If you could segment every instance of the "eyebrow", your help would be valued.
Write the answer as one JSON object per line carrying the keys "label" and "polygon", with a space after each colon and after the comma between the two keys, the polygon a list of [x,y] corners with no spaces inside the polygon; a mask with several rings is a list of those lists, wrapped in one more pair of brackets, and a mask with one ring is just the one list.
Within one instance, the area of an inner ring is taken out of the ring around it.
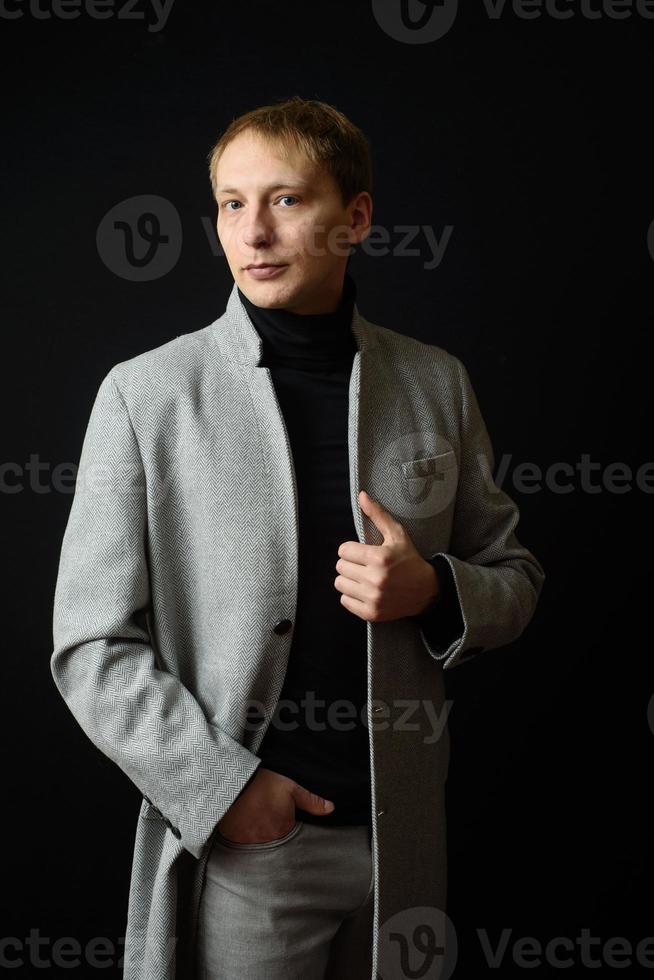
{"label": "eyebrow", "polygon": [[[267,192],[287,188],[292,188],[298,186],[308,186],[309,182],[307,180],[300,178],[294,178],[296,179],[286,182],[280,182],[269,185],[263,188],[263,192]],[[237,188],[224,186],[219,188],[218,189],[218,193],[241,193]]]}

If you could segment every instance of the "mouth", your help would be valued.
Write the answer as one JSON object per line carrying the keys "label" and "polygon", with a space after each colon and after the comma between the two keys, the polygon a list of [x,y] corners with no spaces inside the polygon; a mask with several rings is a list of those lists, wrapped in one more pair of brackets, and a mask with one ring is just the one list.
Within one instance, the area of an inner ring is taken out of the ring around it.
{"label": "mouth", "polygon": [[262,263],[258,264],[251,264],[245,267],[247,270],[256,269],[279,268],[283,267],[282,264]]}
{"label": "mouth", "polygon": [[260,279],[263,278],[268,278],[277,274],[278,274],[287,267],[287,265],[279,264],[270,264],[265,263],[261,264],[251,264],[244,269],[254,278]]}

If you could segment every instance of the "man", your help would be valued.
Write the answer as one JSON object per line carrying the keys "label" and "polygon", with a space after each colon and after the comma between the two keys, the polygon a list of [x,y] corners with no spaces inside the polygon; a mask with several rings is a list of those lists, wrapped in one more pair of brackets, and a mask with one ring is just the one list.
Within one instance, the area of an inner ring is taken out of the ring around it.
{"label": "man", "polygon": [[232,122],[210,154],[210,176],[218,207],[217,231],[235,282],[226,311],[216,322],[114,366],[100,385],[83,445],[75,496],[63,543],[54,610],[53,676],[70,709],[94,743],[123,769],[143,795],[136,837],[126,940],[125,977],[275,980],[397,975],[398,931],[411,943],[417,923],[442,929],[446,892],[444,792],[449,752],[442,671],[517,638],[531,619],[544,581],[542,566],[515,538],[518,508],[492,481],[493,452],[467,372],[455,356],[364,320],[356,304],[356,285],[347,272],[348,253],[369,234],[372,212],[370,151],[362,132],[332,106],[296,98],[255,110]]}

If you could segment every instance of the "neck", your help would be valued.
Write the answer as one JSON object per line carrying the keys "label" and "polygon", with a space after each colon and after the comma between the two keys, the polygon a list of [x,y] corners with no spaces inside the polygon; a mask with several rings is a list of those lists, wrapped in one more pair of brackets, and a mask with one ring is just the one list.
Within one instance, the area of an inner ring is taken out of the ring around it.
{"label": "neck", "polygon": [[357,346],[351,326],[356,296],[356,283],[346,272],[343,291],[337,309],[330,313],[298,314],[286,309],[272,309],[256,306],[238,288],[238,295],[257,332],[262,339],[263,351],[262,365],[275,365],[305,369],[318,369],[341,365],[352,358]]}

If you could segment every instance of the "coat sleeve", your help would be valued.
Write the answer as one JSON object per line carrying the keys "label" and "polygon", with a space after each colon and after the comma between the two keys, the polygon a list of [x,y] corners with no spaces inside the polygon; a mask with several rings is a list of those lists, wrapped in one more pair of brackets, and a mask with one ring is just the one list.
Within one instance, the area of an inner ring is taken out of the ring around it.
{"label": "coat sleeve", "polygon": [[437,557],[448,562],[457,595],[462,631],[456,634],[456,615],[452,611],[440,630],[437,625],[438,603],[434,607],[427,622],[420,617],[418,623],[422,641],[433,658],[443,662],[443,669],[451,668],[485,651],[506,645],[518,638],[532,618],[545,578],[543,567],[530,551],[519,543],[514,532],[519,520],[519,509],[510,496],[495,484],[493,474],[495,464],[493,448],[466,367],[454,356],[460,383],[460,467],[449,551],[431,556],[432,563]]}
{"label": "coat sleeve", "polygon": [[451,568],[446,558],[441,554],[427,559],[436,570],[439,586],[438,595],[425,612],[419,614],[416,618],[430,647],[441,652],[448,649],[454,641],[462,638],[465,628],[460,604]]}
{"label": "coat sleeve", "polygon": [[80,726],[93,743],[124,771],[189,852],[199,859],[217,824],[262,760],[207,719],[199,703],[177,677],[158,665],[149,630],[150,588],[146,541],[147,521],[145,474],[135,433],[112,368],[99,386],[82,446],[74,497],[63,538],[55,591],[53,617],[54,649],[49,663],[56,686]]}

